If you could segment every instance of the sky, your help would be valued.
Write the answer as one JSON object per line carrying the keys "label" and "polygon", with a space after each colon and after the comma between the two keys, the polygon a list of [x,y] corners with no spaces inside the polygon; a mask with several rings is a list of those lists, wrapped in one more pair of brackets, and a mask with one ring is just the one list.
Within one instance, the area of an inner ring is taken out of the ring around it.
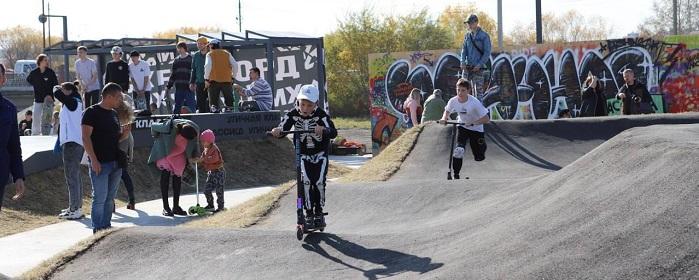
{"label": "sky", "polygon": [[[237,31],[238,0],[211,0],[201,1],[202,5],[182,5],[186,2],[167,0],[121,0],[117,2],[101,0],[46,0],[53,15],[68,15],[69,40],[95,40],[107,38],[116,39],[126,37],[151,37],[153,33],[183,26],[214,26],[227,31]],[[441,0],[372,0],[240,0],[242,7],[242,30],[273,31],[292,31],[314,36],[321,36],[335,29],[339,20],[345,18],[350,13],[369,6],[379,15],[404,15],[423,8],[428,8],[434,19],[446,6],[470,3],[467,1]],[[619,38],[637,30],[637,26],[647,17],[652,15],[652,0],[542,0],[542,9],[544,13],[552,12],[558,14],[574,9],[585,15],[595,15],[604,18],[613,28],[612,37]],[[18,25],[28,26],[41,30],[41,25],[37,19],[41,11],[41,0],[0,0],[13,4],[4,6],[0,21],[0,29]],[[535,15],[535,0],[502,0],[504,31],[505,35],[517,25],[533,22]],[[477,7],[497,20],[497,0],[482,0],[475,3]],[[62,36],[62,19],[53,19],[51,23],[52,36]],[[186,1],[190,3],[200,1]]]}

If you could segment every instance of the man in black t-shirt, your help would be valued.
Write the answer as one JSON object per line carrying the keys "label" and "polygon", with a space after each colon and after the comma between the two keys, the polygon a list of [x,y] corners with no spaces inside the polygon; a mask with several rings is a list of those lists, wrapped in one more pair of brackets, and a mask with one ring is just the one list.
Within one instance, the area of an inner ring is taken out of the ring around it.
{"label": "man in black t-shirt", "polygon": [[93,190],[93,200],[91,210],[93,233],[111,227],[111,219],[117,187],[120,180],[122,170],[117,162],[119,157],[119,140],[129,136],[130,125],[121,126],[115,110],[123,101],[122,88],[114,83],[108,83],[102,90],[102,101],[86,109],[82,118],[82,138],[85,150],[88,156],[90,163],[89,171]]}
{"label": "man in black t-shirt", "polygon": [[129,89],[129,67],[127,63],[121,60],[123,53],[122,49],[118,46],[114,46],[111,51],[111,53],[113,60],[107,63],[106,67],[105,76],[105,84],[110,82],[118,84],[122,89],[126,93]]}

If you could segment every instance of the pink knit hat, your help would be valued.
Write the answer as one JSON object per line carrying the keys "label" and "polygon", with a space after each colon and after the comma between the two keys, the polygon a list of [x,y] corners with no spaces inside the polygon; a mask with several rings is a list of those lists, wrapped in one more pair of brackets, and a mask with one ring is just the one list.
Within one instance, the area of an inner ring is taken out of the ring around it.
{"label": "pink knit hat", "polygon": [[215,135],[212,130],[208,129],[206,129],[201,133],[200,140],[203,141],[211,143],[215,143]]}

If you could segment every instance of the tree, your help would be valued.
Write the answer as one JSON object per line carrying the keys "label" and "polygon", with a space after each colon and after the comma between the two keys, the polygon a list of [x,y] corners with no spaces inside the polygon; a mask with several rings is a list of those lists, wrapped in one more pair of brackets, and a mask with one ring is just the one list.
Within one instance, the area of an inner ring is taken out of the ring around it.
{"label": "tree", "polygon": [[157,32],[153,34],[154,39],[155,38],[170,39],[175,38],[177,34],[193,34],[195,35],[200,33],[213,32],[220,32],[221,28],[210,26],[196,27],[184,26],[180,27],[171,29],[161,32]]}
{"label": "tree", "polygon": [[374,14],[371,9],[366,8],[358,12],[349,14],[345,19],[340,21],[336,30],[325,36],[326,75],[328,83],[329,100],[332,105],[333,115],[348,116],[359,116],[368,114],[368,92],[367,83],[369,79],[369,72],[368,55],[372,53],[426,50],[450,48],[452,40],[447,30],[439,26],[430,18],[427,10],[423,9],[410,15],[385,17]]}
{"label": "tree", "polygon": [[[1,58],[7,61],[7,68],[13,68],[16,61],[23,59],[34,59],[44,51],[42,51],[43,43],[42,32],[39,30],[24,26],[19,25],[5,29],[0,30],[0,49],[4,50]],[[52,37],[52,42],[58,42],[62,40],[57,37]]]}
{"label": "tree", "polygon": [[[654,15],[646,19],[638,28],[643,36],[659,36],[673,34],[673,0],[656,0],[653,4]],[[695,0],[677,0],[678,8],[678,34],[686,34],[699,31],[699,3]]]}
{"label": "tree", "polygon": [[[613,30],[604,19],[598,16],[586,17],[574,10],[570,10],[558,16],[552,13],[547,13],[542,16],[543,41],[547,43],[588,41],[608,39]],[[536,26],[534,21],[526,25],[517,25],[510,33],[506,41],[510,45],[516,46],[521,45],[536,44]]]}
{"label": "tree", "polygon": [[467,31],[467,27],[463,22],[472,14],[476,14],[479,19],[479,26],[490,35],[492,45],[497,47],[497,22],[487,14],[485,12],[478,10],[474,3],[471,3],[467,5],[461,5],[449,6],[439,15],[437,22],[440,27],[446,29],[452,39],[451,48],[458,49],[462,49],[463,40]]}

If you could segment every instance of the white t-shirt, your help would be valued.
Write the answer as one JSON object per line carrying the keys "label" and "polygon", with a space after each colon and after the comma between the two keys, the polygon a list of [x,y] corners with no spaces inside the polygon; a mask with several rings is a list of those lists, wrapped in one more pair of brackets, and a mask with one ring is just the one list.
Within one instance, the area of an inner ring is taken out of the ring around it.
{"label": "white t-shirt", "polygon": [[467,124],[461,126],[467,129],[480,132],[484,132],[483,124],[470,126],[468,125],[475,123],[479,119],[488,114],[488,110],[483,106],[481,102],[474,97],[469,94],[467,101],[463,103],[459,102],[458,96],[452,97],[448,102],[445,108],[445,110],[451,113],[458,112],[458,121]]}
{"label": "white t-shirt", "polygon": [[[88,83],[91,81],[93,74],[97,78],[98,75],[95,61],[89,58],[83,61],[84,60],[77,59],[75,63],[75,67],[78,79],[84,81]],[[88,92],[96,90],[100,90],[99,81],[100,80],[96,79],[92,84],[83,84]]]}
{"label": "white t-shirt", "polygon": [[150,78],[151,72],[149,63],[140,59],[137,65],[132,62],[129,65],[130,77],[135,81],[134,90],[138,90],[143,89],[143,83],[144,77],[150,77],[144,91],[151,91],[152,85]]}

